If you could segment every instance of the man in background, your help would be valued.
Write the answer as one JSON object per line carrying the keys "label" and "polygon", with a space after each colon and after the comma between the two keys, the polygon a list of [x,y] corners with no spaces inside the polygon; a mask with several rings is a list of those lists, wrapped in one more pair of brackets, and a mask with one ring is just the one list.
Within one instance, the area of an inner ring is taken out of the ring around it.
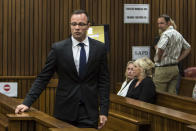
{"label": "man in background", "polygon": [[159,31],[162,32],[160,38],[156,47],[156,53],[154,59],[156,68],[155,69],[155,73],[153,79],[154,82],[157,90],[162,91],[168,92],[174,94],[176,94],[176,86],[178,79],[179,72],[178,67],[178,63],[183,59],[189,54],[191,50],[191,46],[189,44],[178,31],[175,30],[171,23],[171,18],[167,15],[162,15],[157,20]]}

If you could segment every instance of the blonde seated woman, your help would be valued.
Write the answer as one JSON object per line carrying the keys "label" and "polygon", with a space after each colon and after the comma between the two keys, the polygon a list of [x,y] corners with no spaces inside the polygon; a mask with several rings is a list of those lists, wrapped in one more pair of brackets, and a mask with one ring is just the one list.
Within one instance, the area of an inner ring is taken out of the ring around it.
{"label": "blonde seated woman", "polygon": [[137,59],[134,63],[133,73],[135,77],[135,79],[130,83],[128,91],[126,95],[126,97],[128,97],[150,103],[155,103],[156,97],[155,86],[152,80],[152,74],[154,66],[155,66],[153,62],[148,58],[144,57],[144,58]]}
{"label": "blonde seated woman", "polygon": [[130,85],[134,78],[133,70],[134,66],[133,61],[129,61],[127,64],[126,70],[125,73],[126,80],[124,81],[121,87],[121,88],[117,94],[117,95],[125,97],[126,96]]}

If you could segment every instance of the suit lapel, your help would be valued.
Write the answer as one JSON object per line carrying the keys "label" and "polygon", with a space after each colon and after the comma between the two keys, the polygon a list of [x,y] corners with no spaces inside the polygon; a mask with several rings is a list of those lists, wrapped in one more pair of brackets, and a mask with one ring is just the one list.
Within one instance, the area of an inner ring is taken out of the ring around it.
{"label": "suit lapel", "polygon": [[74,74],[74,75],[78,76],[77,70],[75,64],[73,56],[72,43],[72,41],[70,37],[68,44],[67,43],[68,48],[67,46],[66,50],[68,58],[68,60],[70,63],[69,62],[70,68],[70,70],[72,70]]}
{"label": "suit lapel", "polygon": [[95,46],[96,46],[92,41],[90,37],[89,39],[89,54],[88,61],[86,67],[87,65],[86,69],[87,68],[86,74],[84,75],[87,75],[90,68],[93,60],[94,58],[96,57],[94,56],[96,51],[95,48],[96,50]]}

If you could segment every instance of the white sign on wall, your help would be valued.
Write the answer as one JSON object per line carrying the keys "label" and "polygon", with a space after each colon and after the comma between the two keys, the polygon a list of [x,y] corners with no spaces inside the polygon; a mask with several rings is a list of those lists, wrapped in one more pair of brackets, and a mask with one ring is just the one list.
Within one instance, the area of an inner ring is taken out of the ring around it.
{"label": "white sign on wall", "polygon": [[146,57],[150,58],[150,46],[132,46],[132,60],[137,60],[139,58]]}
{"label": "white sign on wall", "polygon": [[10,97],[17,97],[17,82],[0,82],[0,93],[1,93]]}
{"label": "white sign on wall", "polygon": [[124,4],[124,23],[149,23],[149,14],[150,10],[149,12],[150,8],[149,10],[149,4]]}

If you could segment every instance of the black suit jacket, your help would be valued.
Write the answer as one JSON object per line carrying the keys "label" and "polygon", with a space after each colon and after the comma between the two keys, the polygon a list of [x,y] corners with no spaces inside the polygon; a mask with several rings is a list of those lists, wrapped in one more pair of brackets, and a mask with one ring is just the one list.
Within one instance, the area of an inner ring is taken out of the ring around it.
{"label": "black suit jacket", "polygon": [[[84,102],[89,118],[94,120],[97,119],[99,114],[108,116],[109,102],[109,88],[110,86],[108,69],[107,65],[107,61],[106,50],[104,44],[93,39],[89,38],[89,58],[87,64],[87,70],[85,76],[81,79],[79,78],[74,61],[72,49],[72,41],[70,37],[69,39],[58,42],[53,45],[51,50],[48,56],[45,66],[42,71],[37,77],[37,78],[33,84],[32,87],[24,100],[23,104],[28,105],[26,106],[31,106],[34,101],[38,98],[42,91],[46,86],[52,76],[53,76],[54,72],[57,72],[59,80],[58,85],[56,92],[56,99],[54,112],[54,116],[60,119],[72,121],[76,120],[80,99]],[[100,105],[100,113],[98,111]]]}
{"label": "black suit jacket", "polygon": [[151,103],[155,103],[156,97],[155,85],[154,84],[151,77],[147,77],[143,79],[140,84],[136,87],[135,86],[138,80],[136,79],[133,80],[129,87],[129,89],[127,93],[126,97],[130,97],[131,98],[140,100],[146,102]]}

